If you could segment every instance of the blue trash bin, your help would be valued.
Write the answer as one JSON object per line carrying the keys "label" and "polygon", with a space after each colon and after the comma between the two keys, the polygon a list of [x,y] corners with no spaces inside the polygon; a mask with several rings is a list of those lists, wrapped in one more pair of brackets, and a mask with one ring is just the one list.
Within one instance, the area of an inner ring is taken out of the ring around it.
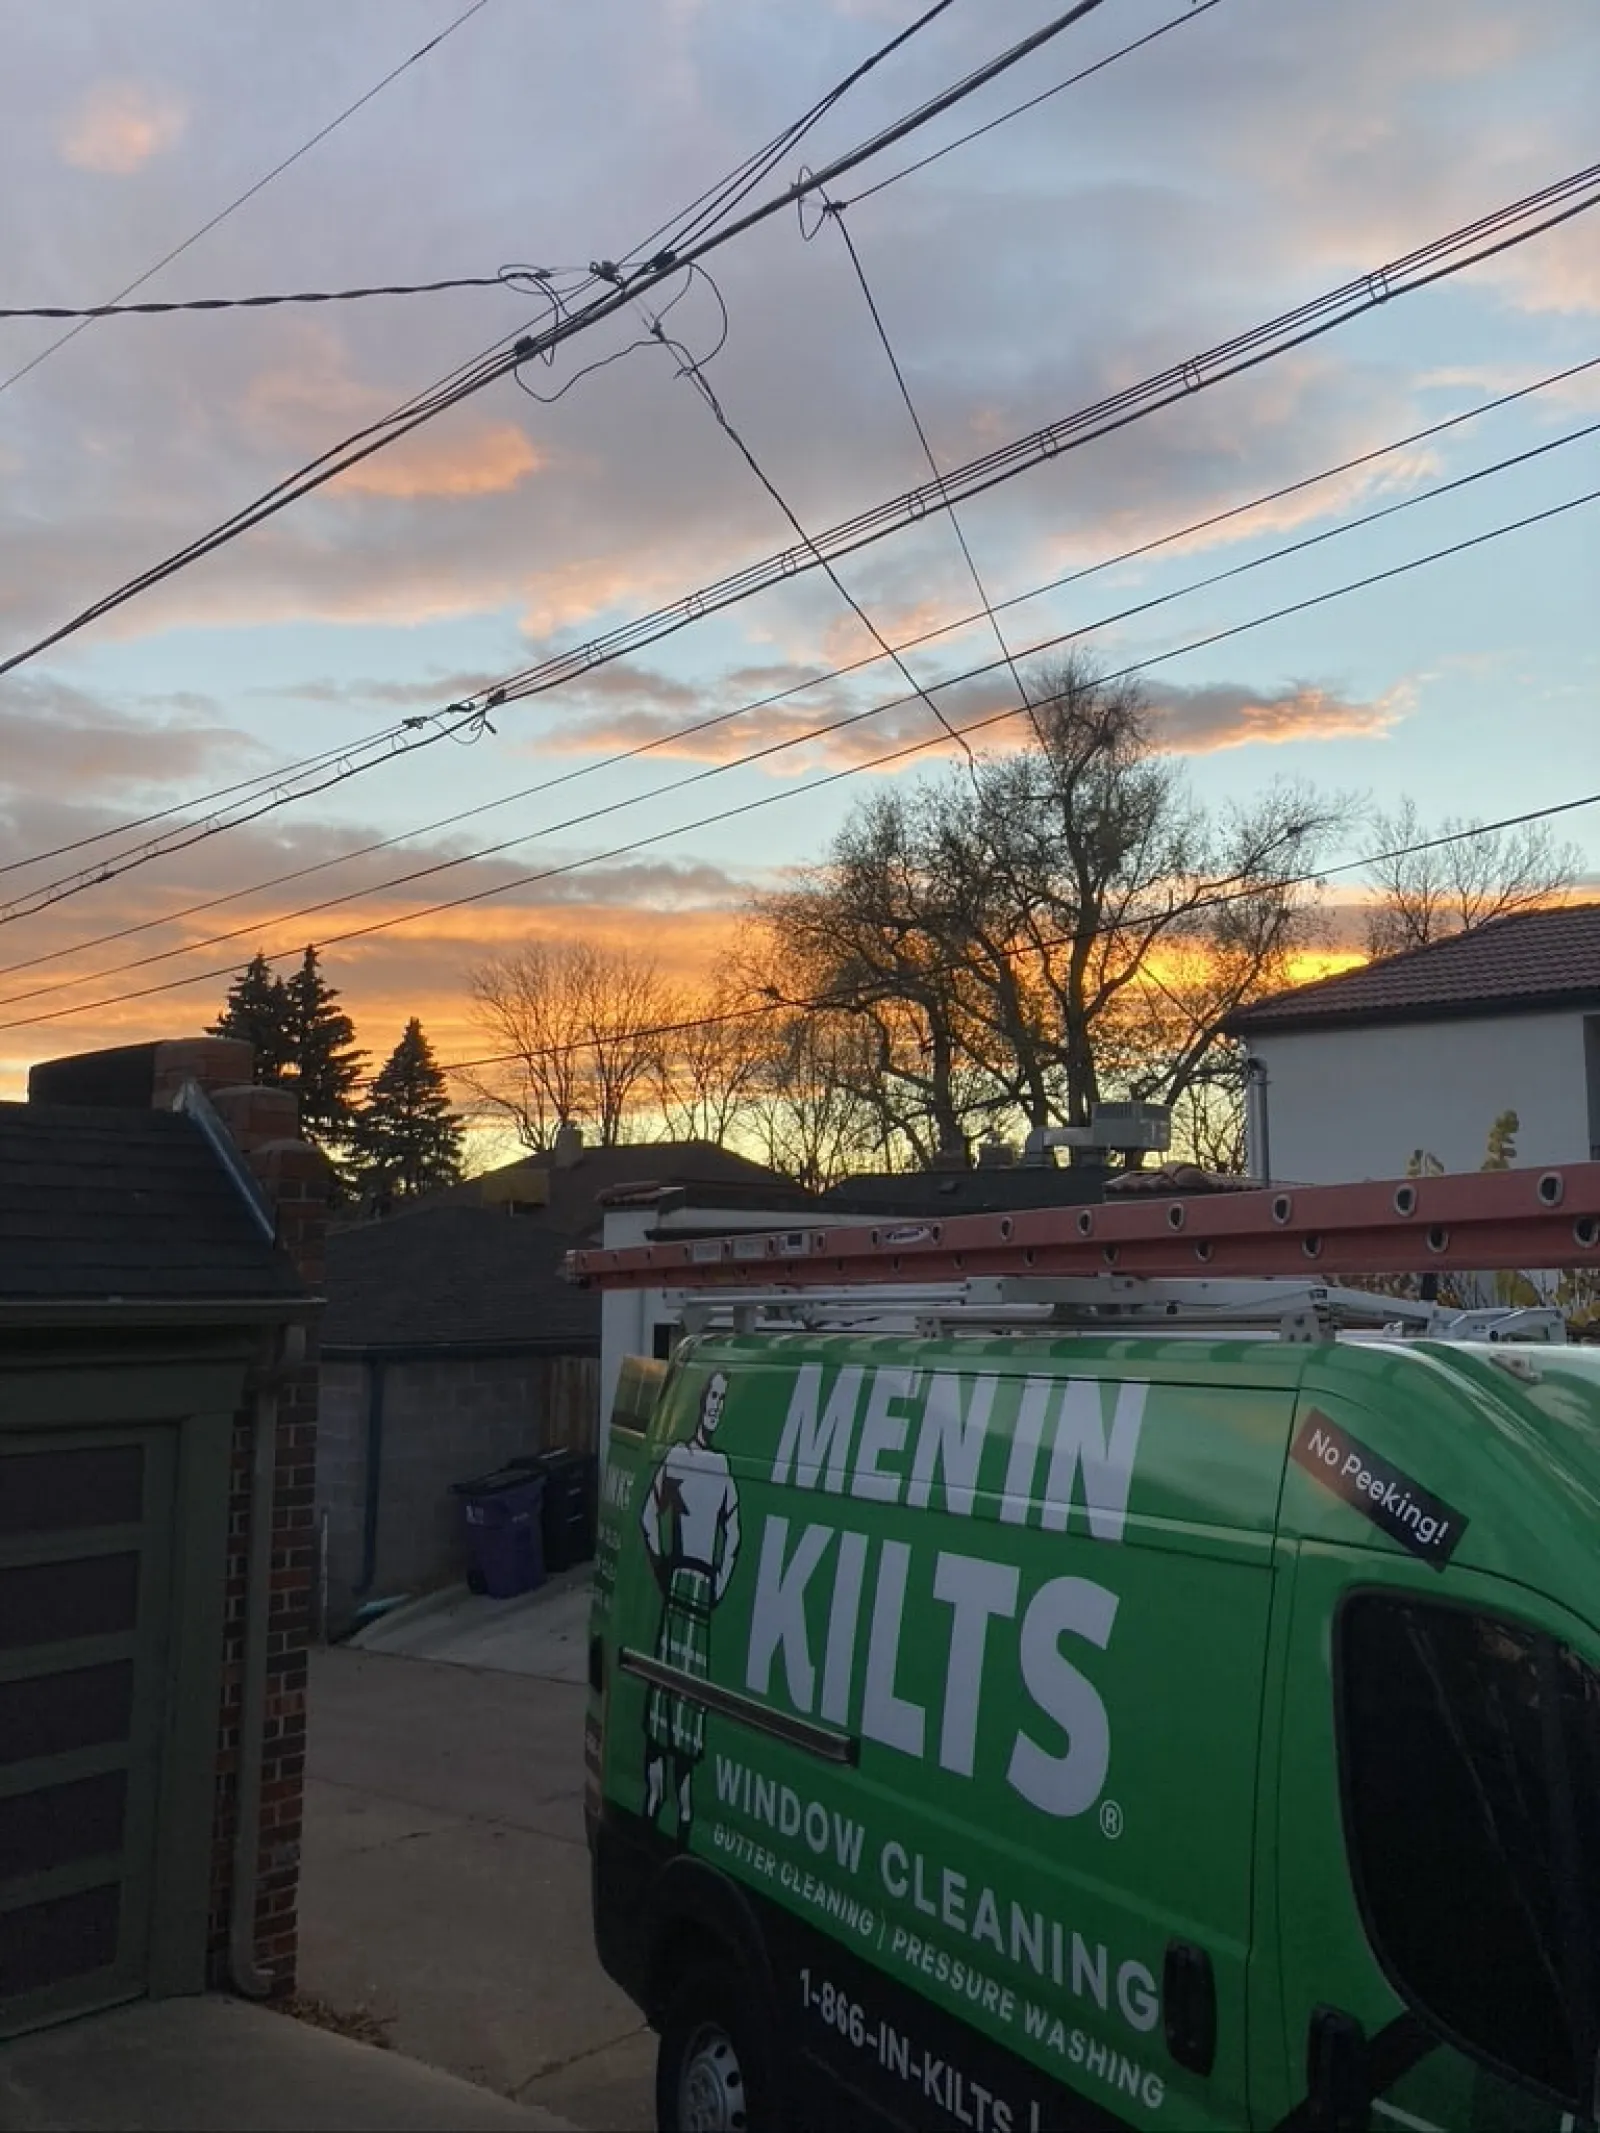
{"label": "blue trash bin", "polygon": [[543,1475],[509,1468],[452,1485],[452,1492],[461,1503],[470,1589],[494,1597],[509,1597],[538,1588],[545,1578],[542,1538]]}

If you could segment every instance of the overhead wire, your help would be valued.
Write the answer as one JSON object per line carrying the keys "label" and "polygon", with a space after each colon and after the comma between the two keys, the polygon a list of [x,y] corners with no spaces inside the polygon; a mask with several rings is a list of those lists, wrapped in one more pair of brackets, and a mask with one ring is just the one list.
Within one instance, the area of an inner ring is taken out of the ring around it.
{"label": "overhead wire", "polygon": [[[521,337],[503,354],[461,367],[452,385],[420,397],[399,415],[365,427],[328,449],[208,531],[0,661],[0,676],[13,670],[213,552],[517,368],[622,309],[671,274],[789,208],[815,188],[858,167],[964,100],[1105,4],[1105,0],[1079,0],[955,84],[830,161],[820,174],[803,177],[768,199],[735,215],[682,249],[661,253],[630,275],[606,261],[596,261],[591,269],[608,287],[581,309],[568,308],[540,333]],[[902,43],[903,31],[890,44]]]}
{"label": "overhead wire", "polygon": [[[762,149],[753,153],[726,179],[707,189],[676,220],[661,224],[624,258],[632,258],[645,251],[670,232],[697,227],[705,218],[725,209],[724,203],[743,196],[735,188],[753,171],[756,181],[776,164],[846,92],[946,10],[953,0],[937,0],[901,32],[871,54],[837,85],[813,105],[808,113],[785,129]],[[0,864],[0,876],[87,847],[184,811],[185,806],[203,806],[249,785],[269,780],[275,783],[291,778],[297,773],[314,769],[331,756],[336,759],[345,750],[335,750],[318,757],[280,766],[261,780],[244,781],[197,797],[192,801],[123,823],[66,844]],[[390,419],[396,419],[408,411],[425,403],[436,393],[445,389],[472,370],[475,364],[501,346],[509,345],[518,340],[526,329],[519,329],[504,336],[478,357],[469,359],[392,411]],[[556,294],[551,270],[537,267],[504,267],[494,279],[502,285],[515,286],[518,278],[533,280],[543,296],[548,310],[559,319],[561,315],[561,298]],[[554,395],[542,395],[524,381],[519,369],[513,372],[516,382],[533,397],[547,401],[559,398],[582,377],[617,358],[609,357],[579,373]],[[365,740],[348,744],[349,749],[363,749],[379,741],[400,736],[412,722],[406,721],[380,735],[369,736]],[[1121,52],[1099,62],[1089,71],[1094,72],[1149,40],[1141,39]],[[1202,9],[1217,4],[1217,0],[1204,0]],[[134,309],[162,309],[166,306],[141,306]],[[669,303],[660,315],[664,316],[673,306]],[[468,18],[462,15],[457,23]],[[269,299],[254,299],[263,303]],[[695,216],[694,223],[686,220]]]}
{"label": "overhead wire", "polygon": [[[945,472],[940,479],[901,493],[811,536],[807,543],[781,551],[504,678],[506,701],[517,701],[651,643],[819,565],[818,555],[836,561],[956,503],[981,494],[1039,465],[1254,368],[1384,304],[1474,265],[1501,249],[1506,217],[1536,218],[1510,242],[1528,241],[1567,216],[1600,204],[1600,164],[1586,171],[1439,239],[1404,259],[1360,277],[1244,333]],[[1563,204],[1543,220],[1552,195],[1580,183],[1587,195],[1578,206]],[[1472,249],[1485,234],[1494,240],[1486,249]]]}
{"label": "overhead wire", "polygon": [[[3,978],[162,928],[199,913],[448,828],[734,722],[879,662],[880,653],[658,736],[518,792],[504,794],[436,821],[216,897],[208,898],[64,948],[49,951],[0,967]],[[1367,512],[1085,622],[1028,648],[1027,658],[1145,616],[1181,599],[1223,584],[1468,488],[1600,433],[1597,421]],[[657,800],[695,783],[900,708],[927,695],[919,689],[755,752],[652,790],[356,890],[268,919],[268,929],[347,904],[363,897],[491,857],[541,836],[560,834],[635,805]],[[0,1008],[196,952],[261,931],[261,921],[103,970],[66,978],[0,1000]],[[1006,664],[1026,701],[1015,661],[1007,650],[1002,659],[942,677],[931,686],[942,689],[968,685]],[[1018,605],[1127,560],[1124,554],[1017,595],[1001,605]],[[1198,525],[1269,503],[1314,481],[1330,479],[1347,470],[1346,462]],[[1198,527],[1191,524],[1141,545],[1140,554],[1190,537]],[[925,632],[913,642],[923,642],[981,619],[974,614]],[[1527,386],[1473,411],[1446,419],[1453,425],[1528,392]],[[1420,432],[1382,449],[1391,453],[1411,446]]]}
{"label": "overhead wire", "polygon": [[658,318],[651,322],[651,331],[680,358],[679,375],[689,379],[720,428],[802,543],[815,554],[825,575],[887,658],[891,659],[909,687],[971,761],[970,748],[931,695],[843,581],[834,565],[813,547],[804,526],[727,413],[705,374],[701,362],[689,356],[680,343],[667,339]]}
{"label": "overhead wire", "polygon": [[809,110],[755,153],[720,185],[709,189],[680,216],[660,226],[623,258],[630,261],[665,242],[670,249],[680,248],[738,206],[852,89],[949,10],[955,0],[934,0],[904,28],[882,44],[813,103]]}
{"label": "overhead wire", "polygon": [[259,820],[289,803],[340,787],[371,770],[446,739],[475,742],[487,728],[487,712],[456,705],[451,713],[430,714],[404,721],[399,737],[387,737],[383,746],[366,761],[353,760],[359,751],[347,748],[319,766],[327,775],[304,773],[290,781],[280,780],[220,816],[185,821],[183,827],[80,868],[76,873],[25,890],[0,905],[0,925],[18,922],[88,889],[103,886],[135,870],[180,853],[223,834]]}
{"label": "overhead wire", "polygon": [[859,252],[844,218],[844,204],[823,195],[823,214],[839,232],[874,329],[941,499],[957,544],[999,650],[1008,667],[1022,704],[1032,718],[1034,709],[1026,681],[1010,651],[1008,642],[954,502],[949,498],[940,467],[872,289]]}
{"label": "overhead wire", "polygon": [[[1071,571],[995,603],[1000,613],[1129,562],[1141,560],[1165,547],[1211,531],[1311,488],[1433,439],[1532,396],[1570,383],[1600,367],[1600,355],[1565,367],[1442,418],[1387,443],[1350,456],[1327,467]],[[213,790],[79,838],[0,864],[0,876],[39,864],[215,802],[234,793],[278,782],[399,736],[417,721],[407,718],[382,731]],[[407,840],[408,836],[429,834],[474,814],[529,796],[530,790],[496,798],[484,807],[339,855],[312,868],[299,869],[233,894],[248,894]],[[737,716],[844,677],[876,662],[882,654],[875,653],[837,667],[725,716]],[[556,784],[603,769],[704,729],[702,721],[660,741],[647,742],[555,780]],[[901,640],[897,648],[903,652],[968,627],[984,618],[973,612]],[[464,701],[491,709],[500,700],[495,683],[486,683]],[[123,935],[109,935],[84,945],[95,946]],[[20,964],[8,966],[13,970],[31,966]],[[223,896],[212,903],[233,900]],[[173,917],[191,915],[182,910]]]}
{"label": "overhead wire", "polygon": [[87,321],[111,317],[203,313],[288,306],[336,304],[379,298],[403,297],[473,289],[507,288],[504,272],[492,275],[458,277],[422,282],[225,297],[106,304],[78,308],[59,306],[0,307],[0,320],[35,319],[77,319]]}
{"label": "overhead wire", "polygon": [[[905,761],[942,744],[943,734],[917,740],[788,787],[640,837],[618,846],[540,869],[419,908],[324,936],[318,944],[323,951],[508,894],[515,890],[628,857],[678,837],[699,833],[797,797],[807,797],[857,775]],[[1407,575],[1600,501],[1600,487],[1417,556],[1301,598],[1130,663],[1100,678],[1109,684],[1178,658]],[[0,1021],[0,1030],[55,1022],[233,976],[236,965],[232,963],[36,1014]],[[1014,720],[1019,708],[1010,706],[966,723],[961,731],[968,737]],[[875,715],[868,710],[819,728],[815,737],[823,737]],[[279,950],[263,953],[269,965],[299,951]],[[791,741],[754,752],[748,762],[777,752]],[[1059,639],[1028,648],[1030,656]],[[261,931],[254,926],[240,929],[241,935]],[[18,1002],[0,999],[0,1009]]]}
{"label": "overhead wire", "polygon": [[[234,214],[414,66],[437,49],[485,7],[489,0],[472,0],[466,8],[317,131],[120,290],[110,301],[117,306]],[[87,328],[95,314],[90,313],[0,381],[0,394],[19,382]]]}
{"label": "overhead wire", "polygon": [[1221,0],[1198,0],[1196,4],[1044,90],[944,144],[923,157],[891,173],[838,204],[842,206],[855,205],[925,169],[946,156],[1032,110],[1180,28],[1201,18]]}
{"label": "overhead wire", "polygon": [[324,749],[314,755],[249,776],[93,832],[0,863],[0,877],[96,846],[154,823],[185,815],[227,797],[272,786],[302,772],[313,772],[407,730],[414,720],[403,720],[377,733]]}

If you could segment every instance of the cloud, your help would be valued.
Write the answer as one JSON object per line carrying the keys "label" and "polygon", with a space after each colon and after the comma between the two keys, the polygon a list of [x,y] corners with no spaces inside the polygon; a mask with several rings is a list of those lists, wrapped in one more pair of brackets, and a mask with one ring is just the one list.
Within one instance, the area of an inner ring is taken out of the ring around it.
{"label": "cloud", "polygon": [[1370,702],[1357,702],[1305,681],[1268,694],[1230,683],[1184,686],[1157,680],[1147,686],[1163,744],[1175,752],[1196,754],[1251,745],[1384,737],[1414,708],[1411,691],[1399,687]]}
{"label": "cloud", "polygon": [[[355,495],[405,499],[490,496],[513,489],[548,463],[517,422],[487,418],[475,410],[442,427],[423,427],[350,468],[327,487],[328,496]],[[263,441],[297,452],[320,449],[331,435],[354,432],[387,416],[393,403],[388,393],[351,376],[347,353],[329,328],[291,326],[292,361],[260,372],[248,383],[243,402],[244,420]]]}
{"label": "cloud", "polygon": [[523,432],[512,423],[482,425],[474,436],[449,440],[420,435],[352,467],[331,486],[330,494],[349,493],[399,498],[438,498],[492,495],[515,487],[546,464]]}
{"label": "cloud", "polygon": [[[340,857],[360,835],[349,826],[287,816],[220,838],[37,915],[24,934],[0,937],[0,1022],[106,1001],[95,1009],[0,1032],[0,1095],[10,1066],[16,1086],[30,1061],[139,1037],[192,1033],[213,1017],[228,978],[257,949],[290,952],[376,922],[399,919],[429,902],[485,892],[482,899],[327,948],[327,966],[370,1049],[386,1052],[410,1014],[418,1012],[446,1057],[485,1048],[467,1013],[467,972],[484,958],[539,935],[583,936],[650,949],[675,980],[697,976],[726,937],[757,881],[711,860],[648,854],[598,862],[542,882],[501,889],[514,874],[584,856],[576,849],[532,842],[525,852],[462,864],[429,880],[386,889],[384,877],[457,854],[440,840],[352,861]],[[165,914],[250,881],[325,860],[336,863],[302,882],[239,896],[218,908],[169,921]],[[51,823],[60,836],[104,826],[99,814],[62,805]],[[352,899],[325,913],[283,918],[295,905],[346,895]],[[82,942],[150,919],[149,931],[93,949]],[[0,863],[22,844],[21,831],[0,813]],[[197,983],[119,999],[199,972]],[[238,930],[237,940],[206,948],[198,945],[207,935]],[[153,955],[163,959],[98,979],[93,976]]]}
{"label": "cloud", "polygon": [[30,818],[43,802],[69,794],[87,798],[108,791],[160,790],[171,780],[215,775],[221,769],[236,770],[261,753],[257,741],[220,723],[209,700],[184,691],[174,707],[180,716],[141,716],[112,706],[94,694],[60,681],[20,676],[0,680],[0,809],[26,800]]}
{"label": "cloud", "polygon": [[57,136],[62,160],[79,169],[105,175],[128,176],[176,145],[185,129],[188,114],[183,99],[169,86],[131,79],[102,81],[89,89],[63,119]]}

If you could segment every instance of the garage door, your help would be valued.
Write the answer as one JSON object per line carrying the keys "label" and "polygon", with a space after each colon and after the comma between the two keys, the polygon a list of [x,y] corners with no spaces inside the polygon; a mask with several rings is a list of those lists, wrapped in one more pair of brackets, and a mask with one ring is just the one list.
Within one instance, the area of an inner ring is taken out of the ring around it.
{"label": "garage door", "polygon": [[0,1437],[0,2036],[139,1995],[146,1989],[153,1855],[165,1725],[176,1428],[146,1428]]}

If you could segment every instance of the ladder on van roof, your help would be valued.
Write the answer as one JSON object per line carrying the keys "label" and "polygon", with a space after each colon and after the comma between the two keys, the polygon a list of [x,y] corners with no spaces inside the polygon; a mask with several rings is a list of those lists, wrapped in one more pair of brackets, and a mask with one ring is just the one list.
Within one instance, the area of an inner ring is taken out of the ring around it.
{"label": "ladder on van roof", "polygon": [[1545,1306],[1462,1310],[1330,1284],[1328,1277],[1600,1268],[1600,1161],[1541,1170],[1508,1170],[1334,1186],[1141,1195],[1119,1203],[843,1225],[822,1223],[573,1252],[566,1263],[569,1277],[585,1286],[665,1291],[685,1325],[817,1325],[892,1319],[912,1327],[973,1324],[1218,1327],[1271,1324],[1306,1339],[1345,1327],[1456,1338],[1558,1340],[1565,1337],[1561,1312]]}

